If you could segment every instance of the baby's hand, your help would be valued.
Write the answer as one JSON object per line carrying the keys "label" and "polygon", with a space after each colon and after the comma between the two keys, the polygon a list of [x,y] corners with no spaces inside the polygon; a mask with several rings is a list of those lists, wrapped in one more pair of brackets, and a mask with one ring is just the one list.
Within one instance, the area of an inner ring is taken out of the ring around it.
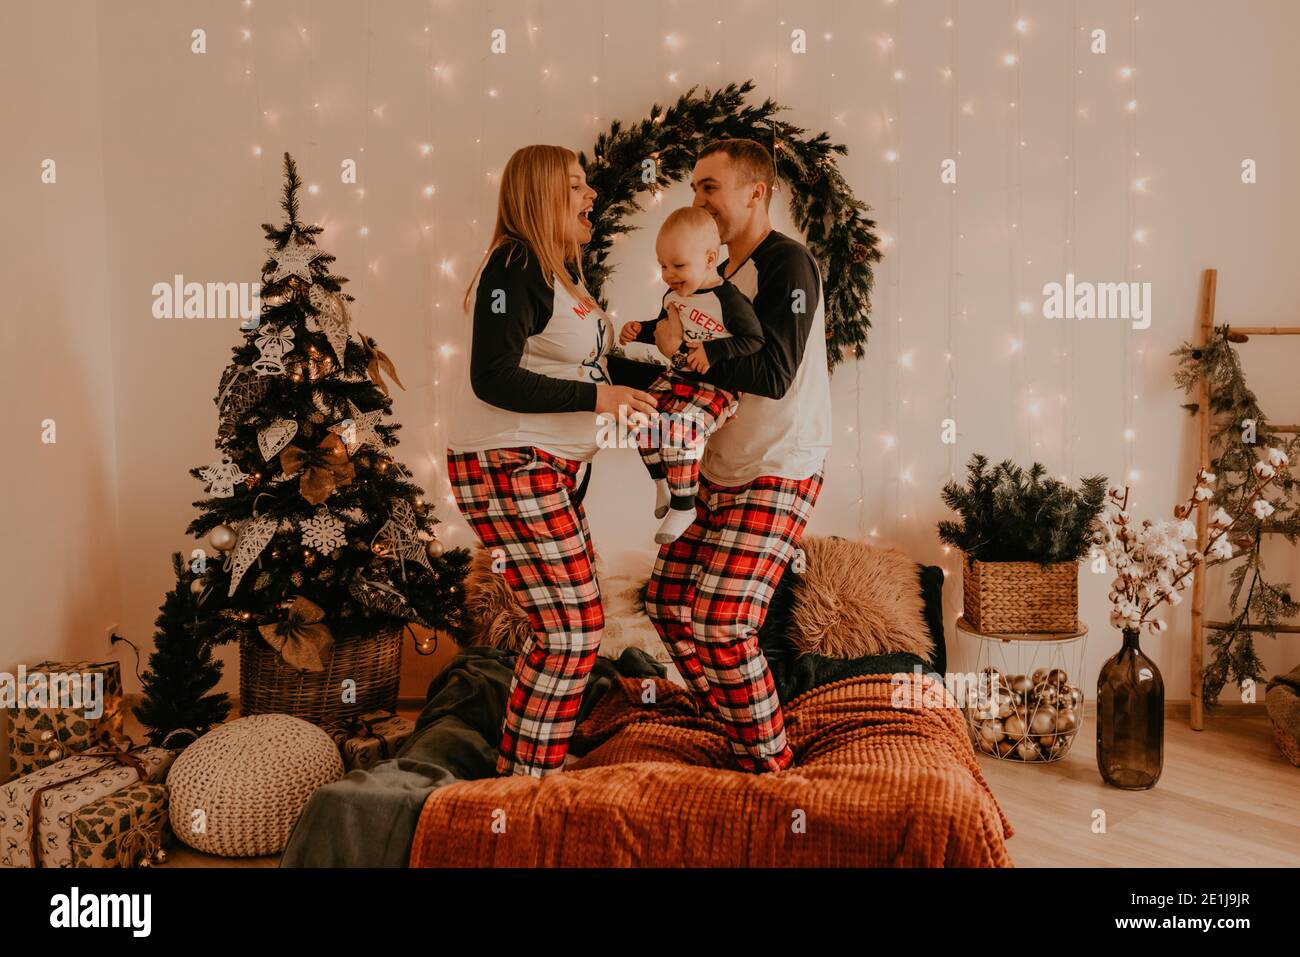
{"label": "baby's hand", "polygon": [[703,342],[693,342],[688,345],[688,355],[686,361],[688,367],[692,370],[699,373],[704,373],[708,371],[709,367],[709,362],[705,351]]}
{"label": "baby's hand", "polygon": [[622,326],[620,333],[619,340],[620,344],[625,344],[635,339],[640,333],[642,326],[641,322],[633,321],[629,321]]}

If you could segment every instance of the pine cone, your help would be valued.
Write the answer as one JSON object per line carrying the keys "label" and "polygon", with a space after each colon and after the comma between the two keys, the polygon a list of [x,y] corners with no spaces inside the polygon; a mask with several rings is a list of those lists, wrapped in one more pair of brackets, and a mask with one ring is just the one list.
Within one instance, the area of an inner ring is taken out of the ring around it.
{"label": "pine cone", "polygon": [[851,257],[854,264],[862,264],[867,260],[869,253],[869,249],[864,243],[856,242],[851,245]]}

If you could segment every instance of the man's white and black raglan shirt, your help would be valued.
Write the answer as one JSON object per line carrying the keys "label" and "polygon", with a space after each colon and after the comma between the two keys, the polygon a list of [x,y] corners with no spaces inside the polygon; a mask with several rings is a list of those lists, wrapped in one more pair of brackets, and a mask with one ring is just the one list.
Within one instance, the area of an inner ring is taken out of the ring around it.
{"label": "man's white and black raglan shirt", "polygon": [[451,451],[480,451],[492,448],[535,446],[562,457],[590,463],[597,450],[596,383],[610,383],[605,358],[612,341],[613,324],[580,284],[581,300],[574,299],[557,278],[548,286],[539,259],[519,243],[506,243],[494,250],[484,266],[476,288],[470,365],[447,443]]}
{"label": "man's white and black raglan shirt", "polygon": [[721,356],[733,357],[753,354],[763,347],[764,333],[751,303],[733,283],[725,279],[718,286],[700,290],[689,296],[682,296],[670,289],[664,294],[661,310],[654,320],[643,323],[635,341],[653,343],[656,325],[668,316],[668,307],[676,303],[683,328],[684,340],[678,354],[671,359],[673,367],[691,377],[700,377],[683,364],[689,344],[704,341],[715,343],[709,348]]}
{"label": "man's white and black raglan shirt", "polygon": [[[708,480],[727,486],[743,485],[763,475],[805,480],[822,467],[831,442],[831,404],[826,356],[822,288],[817,262],[803,244],[773,229],[729,278],[752,302],[764,335],[764,347],[750,356],[728,356],[720,340],[703,345],[711,366],[702,378],[715,385],[742,393],[737,419],[710,437],[699,467]],[[727,275],[731,259],[719,265],[719,274]]]}

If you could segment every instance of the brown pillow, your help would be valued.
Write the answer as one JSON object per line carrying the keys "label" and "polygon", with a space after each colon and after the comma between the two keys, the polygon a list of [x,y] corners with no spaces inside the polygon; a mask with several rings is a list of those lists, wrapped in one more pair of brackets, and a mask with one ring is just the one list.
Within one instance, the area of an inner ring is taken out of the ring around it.
{"label": "brown pillow", "polygon": [[[799,653],[846,659],[897,652],[910,653],[929,661],[934,652],[934,640],[926,624],[917,563],[897,549],[830,537],[805,536],[801,543],[807,568],[793,582],[789,638]],[[796,574],[792,564],[786,574]]]}

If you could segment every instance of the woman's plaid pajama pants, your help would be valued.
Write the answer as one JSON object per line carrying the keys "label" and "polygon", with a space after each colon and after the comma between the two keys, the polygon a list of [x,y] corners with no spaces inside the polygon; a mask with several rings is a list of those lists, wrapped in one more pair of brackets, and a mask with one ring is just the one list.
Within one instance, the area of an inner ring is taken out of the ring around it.
{"label": "woman's plaid pajama pants", "polygon": [[820,469],[804,481],[765,475],[743,486],[719,486],[701,475],[695,522],[674,542],[662,546],[646,593],[646,611],[705,713],[713,709],[721,717],[737,761],[744,770],[759,772],[786,769],[794,759],[786,739],[781,707],[765,657],[758,646],[757,636],[776,585],[795,552],[824,480]]}
{"label": "woman's plaid pajama pants", "polygon": [[534,635],[517,659],[502,729],[497,774],[542,776],[562,769],[589,672],[594,664],[602,636],[604,621],[587,521],[582,504],[572,498],[582,462],[564,458],[533,446],[470,452],[447,451],[448,473],[458,507],[491,556],[530,620]]}
{"label": "woman's plaid pajama pants", "polygon": [[659,376],[646,390],[655,397],[658,413],[656,429],[644,428],[635,433],[638,449],[650,475],[655,479],[665,478],[674,501],[686,504],[698,495],[699,463],[704,443],[737,409],[735,394],[702,381],[690,380],[669,370]]}

